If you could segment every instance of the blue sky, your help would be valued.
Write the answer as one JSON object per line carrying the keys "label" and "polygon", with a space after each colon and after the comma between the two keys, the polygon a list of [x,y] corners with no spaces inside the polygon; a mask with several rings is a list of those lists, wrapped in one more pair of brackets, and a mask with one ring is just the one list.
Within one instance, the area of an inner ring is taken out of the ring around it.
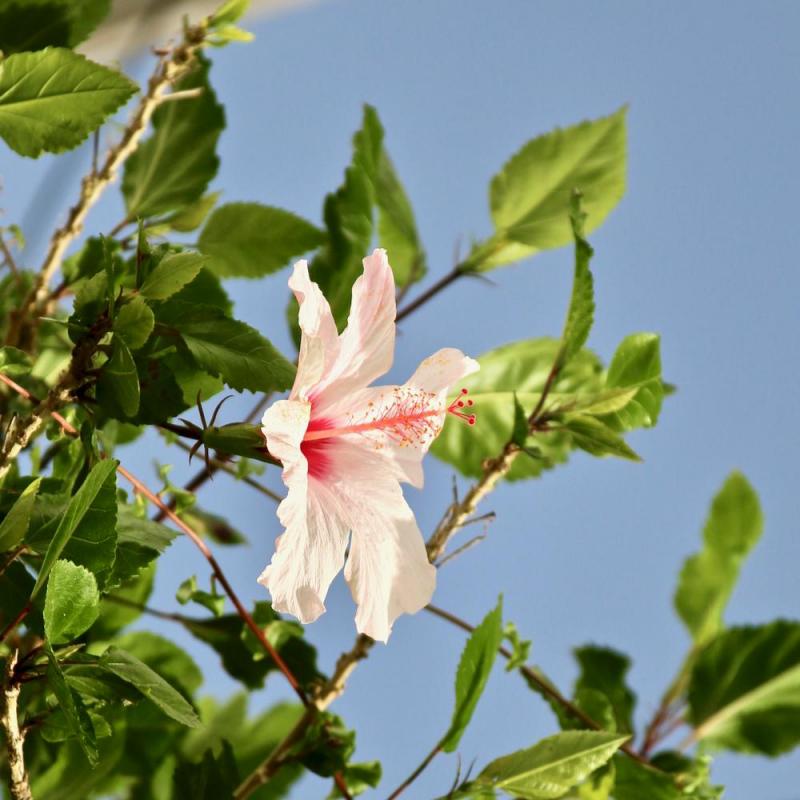
{"label": "blue sky", "polygon": [[[766,519],[765,536],[746,566],[727,617],[738,624],[799,615],[796,467],[797,325],[800,292],[795,239],[800,130],[797,96],[799,5],[791,2],[614,3],[450,0],[391,2],[327,2],[255,24],[256,42],[214,53],[214,83],[227,108],[229,130],[223,135],[219,178],[225,200],[252,200],[285,207],[318,222],[323,195],[340,183],[364,100],[376,105],[386,129],[388,147],[411,198],[431,265],[430,281],[450,268],[455,246],[490,232],[486,186],[496,170],[526,139],[560,125],[606,114],[629,103],[629,187],[620,206],[593,236],[597,310],[590,346],[607,359],[625,334],[648,329],[662,334],[664,371],[680,391],[668,400],[657,429],[630,437],[646,461],[639,465],[579,456],[541,480],[499,488],[483,508],[498,513],[487,540],[442,570],[434,602],[476,623],[504,593],[506,615],[533,644],[533,658],[566,690],[576,674],[570,648],[588,642],[607,644],[632,655],[631,684],[639,696],[638,719],[647,720],[689,642],[670,606],[676,575],[684,557],[695,548],[710,499],[732,467],[742,469],[760,493]],[[377,647],[334,708],[359,732],[357,758],[384,761],[383,796],[414,767],[446,728],[452,704],[452,683],[464,635],[426,614],[398,621],[388,647]],[[494,286],[463,280],[403,324],[392,378],[403,379],[435,348],[452,344],[475,356],[506,341],[559,333],[569,291],[572,254],[565,248],[493,273]],[[515,677],[496,670],[460,749],[463,763],[483,762],[556,731],[551,711]],[[254,579],[270,555],[279,524],[264,499],[220,477],[204,492],[203,505],[229,514],[249,537],[251,546],[219,554],[246,597],[263,597]],[[4,150],[0,158],[6,219],[22,217],[37,185],[45,179],[53,213],[63,211],[75,195],[81,150],[52,172],[49,159],[23,163]],[[792,800],[800,756],[773,760],[721,757],[713,774],[728,785],[729,800]],[[259,284],[231,283],[238,313],[284,348],[285,272]],[[352,602],[341,579],[329,594],[328,613],[308,631],[327,667],[353,641]],[[430,531],[448,504],[452,470],[430,458],[425,491],[407,490],[423,531]],[[205,566],[181,541],[163,562],[154,605],[173,607],[175,587],[193,571],[205,576]],[[456,768],[453,756],[439,756],[406,796],[426,798],[447,792]],[[208,652],[192,644],[210,691],[224,696],[235,689]],[[120,216],[120,204],[112,198],[91,217],[91,230],[107,230]],[[141,473],[151,473],[152,452],[134,448],[124,461]],[[288,693],[276,679],[253,702],[262,708]],[[176,460],[176,474],[188,473],[179,454],[164,453],[161,460]],[[24,214],[34,234],[47,215]],[[297,796],[321,794],[312,781]]]}

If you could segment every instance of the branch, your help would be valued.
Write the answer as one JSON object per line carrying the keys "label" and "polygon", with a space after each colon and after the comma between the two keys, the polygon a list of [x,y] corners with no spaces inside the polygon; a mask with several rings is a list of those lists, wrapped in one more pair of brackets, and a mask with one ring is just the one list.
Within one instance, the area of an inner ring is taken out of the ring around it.
{"label": "branch", "polygon": [[5,344],[15,345],[19,343],[26,320],[31,317],[35,318],[43,312],[51,298],[49,284],[54,274],[59,267],[66,251],[75,238],[80,234],[89,211],[97,202],[106,188],[113,182],[120,167],[137,148],[152,116],[171,84],[185,72],[205,38],[205,28],[201,25],[187,28],[182,42],[161,57],[148,83],[147,90],[133,114],[118,144],[111,149],[99,171],[92,170],[82,181],[78,200],[70,210],[67,220],[52,236],[48,251],[30,292],[20,309],[12,314]]}
{"label": "branch", "polygon": [[439,741],[412,773],[390,794],[387,800],[394,800],[402,794],[427,767],[432,762],[435,757],[442,749],[442,745]]}
{"label": "branch", "polygon": [[27,400],[35,404],[34,410],[24,418],[15,417],[10,424],[0,448],[0,482],[5,476],[14,460],[51,417],[66,431],[67,427],[74,429],[56,410],[67,403],[73,390],[79,388],[84,381],[86,373],[96,352],[98,345],[108,328],[108,318],[100,317],[87,336],[74,347],[69,365],[64,371],[56,384],[48,393],[43,401],[39,401],[29,392],[6,375],[0,374],[0,381]]}
{"label": "branch", "polygon": [[7,749],[7,755],[10,778],[10,790],[12,800],[33,800],[24,760],[24,736],[19,726],[17,706],[21,686],[15,681],[14,672],[17,661],[17,654],[15,650],[9,655],[5,668],[2,704],[2,713],[0,717],[0,725],[5,730]]}
{"label": "branch", "polygon": [[0,381],[22,396],[36,404],[32,412],[23,418],[15,417],[8,428],[0,449],[0,481],[5,476],[14,460],[44,425],[49,417],[56,419],[59,423],[66,422],[55,410],[67,401],[72,387],[72,377],[69,370],[55,387],[50,391],[44,401],[38,401],[27,390],[0,372]]}
{"label": "branch", "polygon": [[0,233],[0,253],[3,256],[5,263],[9,268],[17,285],[20,285],[21,281],[20,273],[10,249]]}
{"label": "branch", "polygon": [[457,264],[453,269],[407,305],[398,311],[396,317],[396,323],[400,321],[414,312],[459,278],[466,273],[461,268],[461,264]]}

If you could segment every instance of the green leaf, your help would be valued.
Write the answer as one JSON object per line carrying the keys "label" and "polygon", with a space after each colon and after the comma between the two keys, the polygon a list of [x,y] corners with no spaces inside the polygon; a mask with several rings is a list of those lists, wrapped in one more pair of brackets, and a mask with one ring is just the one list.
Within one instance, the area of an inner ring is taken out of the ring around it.
{"label": "green leaf", "polygon": [[121,505],[118,508],[116,557],[113,566],[113,570],[106,587],[108,589],[129,581],[167,549],[177,535],[177,532],[159,523],[138,515],[131,506]]}
{"label": "green leaf", "polygon": [[65,549],[74,533],[84,519],[103,488],[109,484],[114,485],[114,475],[118,462],[112,459],[107,459],[96,464],[89,473],[81,487],[71,499],[48,546],[31,597],[36,596],[46,582],[52,568]]}
{"label": "green leaf", "polygon": [[203,682],[203,674],[190,655],[172,640],[147,631],[135,631],[117,638],[117,644],[128,653],[143,662],[184,695],[189,698],[199,689]]}
{"label": "green leaf", "polygon": [[139,296],[132,296],[118,311],[113,322],[113,329],[125,342],[128,348],[132,351],[140,349],[144,346],[153,330],[155,319],[152,311],[143,298]]}
{"label": "green leaf", "polygon": [[[359,795],[371,788],[376,788],[382,776],[382,767],[379,761],[372,761],[346,765],[341,774],[348,789],[348,793],[352,797]],[[334,785],[326,800],[334,800],[343,796],[338,787]]]}
{"label": "green leaf", "polygon": [[462,652],[457,671],[455,689],[456,702],[450,727],[439,744],[446,753],[455,751],[463,734],[471,719],[489,676],[503,638],[502,617],[502,600],[499,599],[496,608],[487,615],[471,634]]}
{"label": "green leaf", "polygon": [[528,661],[532,644],[531,640],[523,640],[519,635],[517,628],[513,622],[507,622],[504,627],[503,634],[504,639],[511,645],[512,655],[508,660],[506,666],[506,672],[510,672],[525,665]]}
{"label": "green leaf", "polygon": [[614,430],[597,418],[586,415],[575,415],[565,420],[564,425],[571,435],[575,446],[597,457],[610,455],[634,461],[642,461],[639,457]]}
{"label": "green leaf", "polygon": [[206,538],[218,544],[228,546],[248,543],[246,537],[230,523],[227,518],[206,511],[194,504],[189,508],[183,510],[180,515],[183,520],[193,528],[201,537]]}
{"label": "green leaf", "polygon": [[375,194],[378,211],[378,239],[381,247],[387,250],[397,286],[403,287],[422,279],[427,271],[426,256],[419,237],[411,204],[397,175],[389,155],[384,148],[381,152],[374,178]]}
{"label": "green leaf", "polygon": [[724,792],[724,787],[711,785],[711,771],[712,761],[709,755],[701,755],[696,758],[692,758],[680,752],[667,750],[659,752],[651,758],[651,764],[658,769],[669,774],[682,791],[681,797],[691,800],[720,800]]}
{"label": "green leaf", "polygon": [[[193,621],[184,625],[190,633],[213,648],[221,656],[223,668],[233,677],[251,689],[263,687],[266,676],[277,669],[272,659],[259,653],[255,655],[244,624],[238,615],[229,614],[218,618]],[[254,620],[265,631],[266,635],[302,685],[307,685],[319,678],[320,674],[316,666],[316,651],[306,640],[295,635],[288,635],[285,626],[278,626],[280,639],[273,639],[272,624],[283,621],[267,603],[257,603],[253,613]]]}
{"label": "green leaf", "polygon": [[200,235],[198,246],[202,253],[210,257],[209,269],[221,277],[259,278],[283,268],[291,258],[317,248],[325,239],[323,232],[302,218],[282,209],[253,203],[232,203],[221,206],[212,213]]}
{"label": "green leaf", "polygon": [[740,472],[732,472],[714,499],[703,532],[703,547],[699,552],[687,559],[681,572],[675,596],[675,607],[698,645],[705,643],[723,628],[723,612],[737,581],[742,563],[759,539],[763,529],[763,517],[756,492]]}
{"label": "green leaf", "polygon": [[31,481],[16,500],[0,523],[0,553],[13,549],[23,540],[27,533],[37,493],[41,482],[41,478]]}
{"label": "green leaf", "polygon": [[520,403],[515,391],[513,394],[514,408],[514,417],[511,437],[511,441],[521,448],[525,447],[530,434],[529,416]]}
{"label": "green leaf", "polygon": [[0,50],[7,56],[13,53],[42,49],[49,46],[68,47],[72,48],[84,41],[107,15],[111,5],[111,0],[0,0]]}
{"label": "green leaf", "polygon": [[572,292],[568,311],[562,335],[562,348],[556,363],[556,369],[560,369],[582,349],[586,342],[593,323],[595,306],[594,301],[593,278],[589,266],[594,251],[584,237],[583,232],[586,215],[582,210],[580,193],[574,191],[570,216],[575,244],[575,262]]}
{"label": "green leaf", "polygon": [[615,784],[613,794],[614,800],[657,800],[688,800],[677,787],[673,778],[660,770],[649,767],[625,756],[619,755],[614,762],[616,770]]}
{"label": "green leaf", "polygon": [[211,749],[206,751],[200,763],[180,763],[174,773],[174,797],[188,797],[194,800],[219,800],[226,797],[233,797],[239,782],[238,770],[233,751],[229,743],[223,740],[219,755],[215,756]]}
{"label": "green leaf", "polygon": [[355,749],[355,732],[347,728],[339,716],[326,711],[320,711],[307,728],[303,739],[296,747],[298,760],[309,770],[320,776],[329,777],[344,770]]}
{"label": "green leaf", "polygon": [[587,731],[565,731],[546,738],[531,747],[497,759],[489,764],[478,776],[475,783],[501,789],[515,797],[530,800],[542,800],[561,797],[570,789],[612,758],[615,752],[629,737],[607,732]]}
{"label": "green leaf", "polygon": [[[323,215],[328,235],[327,243],[313,260],[310,270],[311,278],[318,283],[329,304],[339,330],[343,328],[349,312],[352,286],[361,271],[363,258],[368,254],[373,238],[373,207],[375,203],[374,180],[382,151],[383,129],[375,111],[371,106],[365,105],[361,129],[354,134],[352,162],[345,172],[344,182],[335,193],[329,194],[325,199]],[[290,307],[290,317],[296,325],[296,306],[294,302]]]}
{"label": "green leaf", "polygon": [[250,6],[250,0],[226,0],[212,15],[209,19],[210,26],[215,27],[229,25],[236,22],[243,16]]}
{"label": "green leaf", "polygon": [[690,721],[695,728],[694,738],[710,747],[775,756],[788,751],[800,744],[800,622],[777,621],[767,625],[732,628],[718,635],[699,655],[693,667],[688,693]]}
{"label": "green leaf", "polygon": [[232,388],[237,390],[264,391],[282,391],[291,387],[294,377],[295,369],[275,348],[254,329],[244,323],[227,318],[218,308],[207,306],[195,306],[171,301],[169,308],[159,317],[159,321],[171,326],[180,337],[199,366],[213,375],[218,375]]}
{"label": "green leaf", "polygon": [[575,694],[582,690],[594,690],[602,693],[610,701],[617,729],[620,733],[633,733],[633,713],[636,697],[626,683],[626,677],[631,665],[630,659],[623,654],[609,648],[588,645],[575,649],[574,654],[582,670],[575,684]]}
{"label": "green leaf", "polygon": [[108,671],[132,685],[147,698],[162,710],[164,714],[183,725],[193,728],[200,726],[200,721],[195,711],[182,695],[166,682],[162,677],[143,662],[124,650],[112,646],[101,656],[101,665]]}
{"label": "green leaf", "polygon": [[215,617],[220,617],[224,613],[225,597],[213,591],[207,592],[199,589],[196,576],[192,576],[180,585],[176,594],[176,598],[179,603],[184,605],[190,602],[195,602],[211,611]]}
{"label": "green leaf", "polygon": [[568,214],[573,189],[581,190],[584,198],[583,207],[587,215],[587,233],[597,228],[622,197],[625,187],[626,153],[625,108],[611,116],[556,130],[532,140],[510,159],[493,179],[490,188],[490,204],[492,217],[497,230],[493,254],[484,260],[479,269],[489,269],[531,255],[539,251],[566,245],[572,238]]}
{"label": "green leaf", "polygon": [[[204,726],[199,729],[187,731],[182,743],[182,752],[189,758],[195,759],[209,747],[216,749],[222,740],[227,740],[233,747],[241,774],[248,775],[264,760],[264,754],[272,752],[292,730],[302,715],[303,708],[296,704],[280,703],[255,717],[248,719],[247,710],[248,695],[242,693],[234,696],[222,706],[210,698],[203,698],[199,703]],[[299,778],[304,769],[298,764],[287,763],[278,773],[271,777],[269,783],[253,795],[260,800],[279,800],[287,796],[289,786]]]}
{"label": "green leaf", "polygon": [[66,560],[58,560],[53,567],[48,580],[44,608],[44,620],[46,637],[51,644],[66,643],[78,637],[92,625],[98,617],[100,596],[94,575],[83,567]]}
{"label": "green leaf", "polygon": [[215,205],[220,196],[220,192],[213,192],[205,195],[179,211],[155,222],[148,227],[148,232],[163,233],[169,230],[185,233],[192,232],[201,226]]}
{"label": "green leaf", "polygon": [[618,431],[625,431],[640,427],[653,427],[658,419],[664,395],[664,388],[661,377],[660,338],[656,333],[638,333],[627,336],[618,347],[610,364],[606,378],[606,389],[637,389],[634,398],[621,409],[605,417],[605,422]]}
{"label": "green leaf", "polygon": [[144,281],[140,289],[141,295],[150,300],[163,300],[170,297],[194,280],[208,260],[205,256],[192,252],[187,251],[178,253],[170,253],[166,255]]}
{"label": "green leaf", "polygon": [[8,346],[0,347],[0,373],[12,377],[28,374],[31,372],[33,365],[30,356],[26,353],[14,347]]}
{"label": "green leaf", "polygon": [[[473,400],[477,421],[475,426],[467,426],[454,419],[447,420],[442,431],[430,450],[435,456],[451,464],[463,474],[472,477],[480,477],[485,459],[495,457],[512,436],[515,409],[514,394],[524,410],[534,408],[560,348],[560,341],[551,339],[535,339],[517,342],[489,351],[479,358],[481,370],[463,380],[462,384]],[[596,395],[602,386],[602,365],[593,353],[583,350],[561,371],[549,396],[555,404],[567,396]],[[511,480],[536,476],[546,469],[566,461],[572,448],[571,438],[565,431],[538,433],[530,440],[540,452],[541,459],[516,458],[507,477]]]}
{"label": "green leaf", "polygon": [[98,753],[95,732],[90,718],[79,695],[69,687],[51,647],[47,644],[45,648],[49,664],[47,672],[47,681],[50,688],[53,692],[73,734],[77,739],[89,763],[93,765],[98,762]]}
{"label": "green leaf", "polygon": [[[21,561],[17,560],[11,563],[0,575],[0,626],[4,627],[13,620],[28,604],[34,584],[34,580]],[[35,604],[25,618],[26,627],[38,634],[43,635],[42,617]]]}
{"label": "green leaf", "polygon": [[200,90],[200,95],[161,103],[153,115],[153,135],[139,146],[126,163],[122,184],[128,219],[145,218],[184,209],[202,197],[209,183],[217,173],[219,162],[216,152],[217,139],[225,126],[225,113],[208,82],[209,62],[200,56],[195,68],[175,84],[175,92]]}
{"label": "green leaf", "polygon": [[139,377],[133,357],[123,337],[115,336],[112,343],[111,356],[104,365],[97,383],[96,394],[98,403],[113,417],[134,417],[139,410],[140,398],[140,390]]}
{"label": "green leaf", "polygon": [[[113,590],[113,597],[121,600],[121,602],[106,598],[101,599],[100,614],[90,633],[91,640],[99,641],[108,640],[143,615],[141,608],[146,603],[152,592],[155,572],[155,563],[151,562],[138,571],[135,576],[120,584],[113,572],[106,586],[106,590]],[[115,568],[121,557],[118,552]]]}
{"label": "green leaf", "polygon": [[40,52],[14,54],[0,62],[0,136],[20,155],[38,157],[43,151],[60,152],[74,148],[135,93],[137,86],[120,73],[97,64],[65,48],[48,48]]}

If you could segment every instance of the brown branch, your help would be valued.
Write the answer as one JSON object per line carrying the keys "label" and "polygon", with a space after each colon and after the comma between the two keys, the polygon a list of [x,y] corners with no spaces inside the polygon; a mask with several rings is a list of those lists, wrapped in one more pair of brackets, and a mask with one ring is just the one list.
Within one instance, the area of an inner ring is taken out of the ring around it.
{"label": "brown branch", "polygon": [[20,271],[10,250],[1,233],[0,236],[0,252],[3,256],[5,263],[9,268],[17,285],[20,285],[21,281]]}
{"label": "brown branch", "polygon": [[389,796],[386,800],[396,800],[416,779],[442,750],[442,745],[439,741],[423,760],[415,769]]}
{"label": "brown branch", "polygon": [[414,312],[466,273],[461,269],[461,265],[457,264],[451,271],[446,274],[420,295],[396,313],[396,322],[399,322]]}
{"label": "brown branch", "polygon": [[[38,402],[36,406],[31,413],[24,417],[14,417],[6,432],[5,438],[0,446],[0,481],[6,475],[14,460],[46,423],[49,417],[55,417],[56,409],[66,402],[74,385],[71,373],[67,372],[55,387],[49,392],[44,401]],[[0,381],[15,389],[19,386],[6,376],[0,373]]]}
{"label": "brown branch", "polygon": [[13,620],[12,619],[0,633],[0,644],[2,644],[6,639],[26,617],[30,612],[33,604],[29,601],[20,611]]}
{"label": "brown branch", "polygon": [[27,545],[23,544],[19,544],[14,550],[12,550],[0,566],[0,576],[2,576],[5,572],[17,558],[28,550]]}
{"label": "brown branch", "polygon": [[66,222],[52,236],[48,250],[31,290],[20,309],[12,313],[5,344],[15,345],[19,344],[26,321],[33,317],[32,325],[36,326],[36,317],[42,313],[51,299],[49,285],[69,246],[81,232],[88,213],[97,202],[106,188],[113,182],[120,167],[137,148],[153,114],[168,89],[187,69],[204,40],[206,29],[202,25],[187,28],[182,42],[162,56],[149,80],[147,90],[133,114],[118,144],[110,150],[101,168],[90,172],[83,180],[77,202],[70,210]]}
{"label": "brown branch", "polygon": [[0,724],[5,732],[11,796],[12,800],[33,800],[24,760],[24,735],[19,726],[17,705],[21,687],[15,680],[14,671],[17,661],[17,652],[13,651],[9,656],[5,665],[2,704],[2,712],[0,716]]}

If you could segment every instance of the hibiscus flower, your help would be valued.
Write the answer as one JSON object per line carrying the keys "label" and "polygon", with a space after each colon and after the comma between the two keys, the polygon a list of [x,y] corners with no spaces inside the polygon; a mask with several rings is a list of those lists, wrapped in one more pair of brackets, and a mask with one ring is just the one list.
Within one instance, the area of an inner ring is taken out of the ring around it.
{"label": "hibiscus flower", "polygon": [[417,612],[431,600],[437,572],[428,560],[424,540],[399,485],[401,481],[420,488],[423,483],[422,459],[450,413],[473,425],[475,417],[462,409],[471,402],[460,395],[450,404],[446,398],[451,386],[479,368],[477,362],[455,349],[444,348],[425,360],[403,386],[369,386],[390,369],[393,359],[396,311],[394,278],[384,250],[376,250],[363,261],[363,273],[353,285],[351,309],[346,330],[339,336],[329,305],[317,284],[310,280],[306,261],[296,263],[289,284],[299,303],[299,323],[302,334],[297,373],[289,398],[272,403],[262,418],[262,430],[270,453],[283,464],[282,478],[289,492],[278,508],[278,516],[286,531],[276,539],[276,549],[271,562],[257,580],[270,591],[274,608],[309,624],[325,611],[324,600],[330,584],[344,564],[345,577],[357,606],[356,623],[358,631],[385,643],[398,615]]}

